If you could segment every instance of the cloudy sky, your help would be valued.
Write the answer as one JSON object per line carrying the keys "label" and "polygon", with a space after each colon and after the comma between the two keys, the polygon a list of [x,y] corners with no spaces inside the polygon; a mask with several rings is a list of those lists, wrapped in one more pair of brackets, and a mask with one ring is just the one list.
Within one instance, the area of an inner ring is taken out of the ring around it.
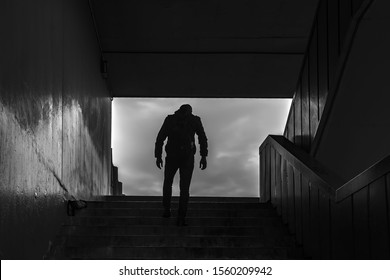
{"label": "cloudy sky", "polygon": [[[208,165],[207,170],[199,170],[199,147],[195,159],[195,167],[190,192],[192,196],[259,196],[259,163],[258,148],[268,134],[283,134],[291,99],[217,99],[131,98],[115,98],[113,102],[113,129],[112,134],[113,162],[119,169],[119,179],[123,184],[123,193],[129,195],[162,195],[163,169],[159,170],[155,165],[154,150],[154,145],[157,134],[166,116],[173,113],[183,104],[190,104],[193,108],[193,114],[200,116],[208,139],[209,148]],[[173,187],[173,195],[178,195],[179,174],[177,172]]]}

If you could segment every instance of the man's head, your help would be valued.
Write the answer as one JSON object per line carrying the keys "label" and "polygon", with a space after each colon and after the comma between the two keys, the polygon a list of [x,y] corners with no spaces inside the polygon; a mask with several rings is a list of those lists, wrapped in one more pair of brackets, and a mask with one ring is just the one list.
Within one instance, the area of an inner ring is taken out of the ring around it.
{"label": "man's head", "polygon": [[191,105],[187,104],[183,104],[175,113],[182,114],[180,115],[187,116],[192,114],[192,109]]}

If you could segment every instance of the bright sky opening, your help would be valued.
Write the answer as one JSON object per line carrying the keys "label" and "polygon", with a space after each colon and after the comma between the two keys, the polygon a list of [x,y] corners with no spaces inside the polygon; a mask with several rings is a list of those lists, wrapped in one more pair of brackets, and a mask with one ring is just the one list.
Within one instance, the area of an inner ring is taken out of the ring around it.
{"label": "bright sky opening", "polygon": [[[282,135],[284,130],[292,99],[212,99],[190,98],[115,98],[113,102],[112,133],[113,163],[119,168],[119,179],[123,184],[123,193],[127,195],[162,195],[163,169],[159,170],[155,165],[154,146],[157,134],[166,116],[173,113],[183,104],[190,104],[193,109],[193,114],[201,118],[208,140],[209,152],[207,169],[203,171],[199,169],[200,154],[196,135],[197,152],[195,159],[195,167],[190,189],[191,196],[259,197],[259,147],[266,137],[270,134]],[[179,175],[177,172],[173,186],[173,195],[179,195]]]}

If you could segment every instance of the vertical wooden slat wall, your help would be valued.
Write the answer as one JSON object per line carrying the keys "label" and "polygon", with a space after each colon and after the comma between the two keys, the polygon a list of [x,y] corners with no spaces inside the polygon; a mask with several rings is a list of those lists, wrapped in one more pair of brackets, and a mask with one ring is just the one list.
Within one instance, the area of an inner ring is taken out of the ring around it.
{"label": "vertical wooden slat wall", "polygon": [[311,230],[310,228],[311,236],[311,247],[312,257],[316,259],[320,258],[320,236],[319,225],[320,221],[319,216],[320,218],[319,211],[319,191],[318,187],[314,184],[310,184],[310,224]]}
{"label": "vertical wooden slat wall", "polygon": [[275,192],[277,213],[280,215],[282,214],[282,183],[281,162],[281,158],[280,154],[276,152],[275,154],[276,158],[276,181]]}
{"label": "vertical wooden slat wall", "polygon": [[309,67],[308,69],[309,89],[308,93],[309,97],[309,113],[310,131],[310,135],[309,139],[311,144],[313,142],[318,125],[319,119],[318,115],[319,113],[319,107],[318,100],[319,102],[318,89],[318,24],[316,24],[313,29],[312,38],[310,44],[308,56]]}
{"label": "vertical wooden slat wall", "polygon": [[288,223],[290,232],[294,234],[295,232],[295,199],[294,178],[294,173],[293,168],[291,164],[287,163],[287,199]]}
{"label": "vertical wooden slat wall", "polygon": [[352,0],[339,0],[339,32],[340,50],[344,50],[344,44],[346,36],[348,31],[349,25],[352,19]]}
{"label": "vertical wooden slat wall", "polygon": [[370,249],[369,216],[368,217],[369,212],[368,205],[368,188],[364,188],[353,195],[354,206],[353,204],[354,222],[353,220],[355,230],[356,232],[354,242],[355,240],[355,257],[359,259],[371,259]]}
{"label": "vertical wooden slat wall", "polygon": [[338,203],[332,203],[332,215],[331,219],[333,220],[334,224],[332,228],[332,259],[353,259],[354,244],[353,225],[352,198],[349,197]]}
{"label": "vertical wooden slat wall", "polygon": [[386,182],[386,178],[382,177],[369,185],[369,222],[371,242],[371,257],[374,259],[384,259],[388,258],[389,254],[389,236],[387,215]]}
{"label": "vertical wooden slat wall", "polygon": [[265,179],[266,188],[265,195],[266,201],[268,201],[270,200],[271,190],[271,145],[267,145],[266,150],[266,160],[265,158],[266,163],[265,170],[266,174]]}
{"label": "vertical wooden slat wall", "polygon": [[358,259],[390,259],[390,226],[389,213],[390,203],[388,174],[386,174],[371,183],[352,195],[353,203],[354,243],[354,254],[353,258]]}
{"label": "vertical wooden slat wall", "polygon": [[[308,150],[310,149],[310,143],[311,145],[310,138],[310,102],[309,81],[308,62],[306,61],[304,65],[303,73],[301,77],[301,98],[302,108],[301,112],[302,116],[301,115],[302,125],[302,136],[301,134],[302,142],[302,148]],[[294,143],[295,136],[287,139],[291,140],[290,141]],[[289,119],[293,116],[290,112]],[[287,121],[287,125],[291,122]],[[293,106],[295,102],[291,105]]]}
{"label": "vertical wooden slat wall", "polygon": [[331,230],[330,203],[331,199],[328,193],[326,193],[320,189],[319,194],[319,218],[318,216],[319,222],[319,259],[330,259],[331,255]]}
{"label": "vertical wooden slat wall", "polygon": [[301,186],[302,190],[302,222],[303,236],[302,236],[304,247],[304,251],[305,255],[310,256],[311,256],[310,248],[309,243],[310,245],[310,238],[311,234],[310,229],[310,213],[309,215],[310,207],[310,196],[309,183],[308,179],[304,176],[302,176]]}
{"label": "vertical wooden slat wall", "polygon": [[302,195],[301,174],[298,170],[294,169],[294,176],[295,196],[295,222],[296,240],[298,244],[302,245],[303,228],[302,225],[302,214],[303,216],[302,209]]}
{"label": "vertical wooden slat wall", "polygon": [[358,10],[364,0],[321,0],[318,7],[316,18],[313,25],[302,67],[300,77],[297,84],[286,126],[284,136],[300,147],[309,152],[318,128],[328,95],[329,91],[334,85],[340,58],[343,48],[353,16]]}
{"label": "vertical wooden slat wall", "polygon": [[371,182],[340,201],[335,201],[335,197],[331,196],[328,192],[311,182],[308,176],[283,157],[271,144],[267,144],[260,153],[260,162],[264,165],[269,164],[270,168],[261,168],[261,182],[266,185],[269,191],[263,191],[264,194],[272,203],[292,234],[294,234],[298,244],[303,245],[303,250],[306,256],[316,259],[390,259],[390,174],[388,173]]}
{"label": "vertical wooden slat wall", "polygon": [[287,179],[288,181],[287,174],[287,162],[286,160],[282,158],[282,165],[281,169],[282,173],[282,193],[281,191],[282,197],[282,216],[283,222],[287,224],[288,222],[288,186]]}
{"label": "vertical wooden slat wall", "polygon": [[270,195],[271,203],[274,205],[276,205],[276,198],[275,194],[276,188],[275,189],[276,183],[276,157],[275,153],[276,153],[275,149],[272,147],[271,146],[270,153],[270,166],[271,170],[270,177],[271,175],[270,182],[271,186],[270,187]]}
{"label": "vertical wooden slat wall", "polygon": [[319,121],[322,115],[324,108],[329,86],[328,77],[328,22],[327,1],[321,1],[319,6],[317,18],[318,40],[318,107],[318,117]]}
{"label": "vertical wooden slat wall", "polygon": [[[390,174],[387,174],[386,177],[386,185],[387,203],[387,221],[389,237],[388,236],[388,241],[390,244]],[[389,259],[390,257],[390,249],[389,251]]]}
{"label": "vertical wooden slat wall", "polygon": [[260,155],[260,167],[259,165],[260,173],[260,202],[267,202],[266,193],[266,187],[267,189],[266,182],[266,171],[265,173],[266,165],[266,159],[265,154],[266,154],[265,150],[261,150],[259,151]]}

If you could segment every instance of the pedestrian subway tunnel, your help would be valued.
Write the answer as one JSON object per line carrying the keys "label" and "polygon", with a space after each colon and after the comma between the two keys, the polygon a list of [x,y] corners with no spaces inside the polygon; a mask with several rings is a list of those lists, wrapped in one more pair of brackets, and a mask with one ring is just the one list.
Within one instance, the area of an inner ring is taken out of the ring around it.
{"label": "pedestrian subway tunnel", "polygon": [[[0,12],[0,30],[3,38],[0,55],[0,250],[2,258],[42,258],[66,215],[66,203],[69,199],[86,200],[110,194],[112,178],[111,134],[112,98],[189,98],[293,98],[283,134],[289,142],[266,140],[260,168],[265,176],[260,183],[260,195],[279,206],[290,200],[280,213],[299,243],[307,244],[306,253],[315,257],[331,258],[388,257],[388,193],[386,158],[389,153],[388,111],[387,107],[389,86],[385,75],[389,59],[389,37],[384,28],[389,18],[383,14],[389,4],[385,1],[338,0],[252,1],[212,1],[208,3],[161,1],[142,3],[119,1],[114,3],[98,0],[41,0],[29,3],[18,0],[6,2]],[[300,202],[317,194],[315,184],[320,184],[327,191],[329,201],[334,201],[336,190],[342,185],[346,204],[323,203],[312,211],[299,208],[285,212],[292,205],[308,206]],[[300,217],[300,213],[325,214],[326,225],[312,223],[307,227],[307,217]],[[294,186],[294,191],[282,192],[276,174],[291,180],[284,187]],[[327,170],[309,176],[304,172],[319,170],[309,164],[313,159]],[[332,174],[332,183],[323,186],[324,177],[316,181],[317,174]],[[295,193],[306,179],[313,190],[308,195],[306,186],[299,192]],[[290,141],[298,151],[286,154],[278,149],[286,150]],[[358,176],[365,178],[358,187],[350,179]],[[363,172],[380,162],[379,172]],[[306,239],[308,232],[321,232],[318,237]],[[357,250],[351,240],[362,240]],[[337,239],[339,226],[344,226],[343,234]],[[340,211],[340,221],[331,215]],[[270,167],[280,167],[279,173]],[[282,155],[286,161],[278,161]],[[360,213],[359,219],[352,213]],[[356,225],[362,225],[356,233]]]}

